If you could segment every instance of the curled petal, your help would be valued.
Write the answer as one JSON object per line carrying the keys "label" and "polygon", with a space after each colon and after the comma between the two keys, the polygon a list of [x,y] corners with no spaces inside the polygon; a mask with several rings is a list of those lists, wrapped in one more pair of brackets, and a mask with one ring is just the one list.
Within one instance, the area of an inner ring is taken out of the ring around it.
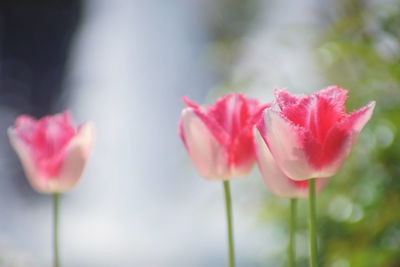
{"label": "curled petal", "polygon": [[367,105],[351,113],[341,122],[336,127],[341,128],[351,130],[358,133],[362,130],[371,117],[376,104],[376,103],[377,102],[373,101]]}
{"label": "curled petal", "polygon": [[189,107],[196,109],[200,108],[200,106],[198,104],[191,100],[186,96],[184,96],[183,98],[182,96],[182,101]]}
{"label": "curled petal", "polygon": [[321,159],[321,165],[324,166],[321,170],[321,175],[326,176],[331,176],[337,172],[341,166],[344,160],[349,154],[354,143],[357,141],[359,134],[371,117],[375,106],[375,102],[372,102],[364,107],[347,115],[343,120],[339,122],[330,130],[323,148],[322,158]]}

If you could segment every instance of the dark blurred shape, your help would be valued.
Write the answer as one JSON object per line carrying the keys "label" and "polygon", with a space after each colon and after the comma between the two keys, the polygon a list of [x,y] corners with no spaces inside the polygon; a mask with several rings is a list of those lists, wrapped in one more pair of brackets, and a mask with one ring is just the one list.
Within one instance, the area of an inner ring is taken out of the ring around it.
{"label": "dark blurred shape", "polygon": [[63,77],[70,45],[74,33],[79,23],[81,15],[81,0],[48,0],[34,1],[10,0],[8,1],[0,1],[0,105],[10,107],[20,113],[28,113],[34,116],[42,116],[53,111],[54,104],[60,95],[62,90]]}
{"label": "dark blurred shape", "polygon": [[80,0],[41,0],[37,1],[9,0],[2,0],[0,4],[0,107],[1,111],[0,124],[2,131],[0,135],[0,142],[6,154],[11,153],[12,157],[8,157],[0,161],[12,175],[12,179],[4,179],[2,186],[8,188],[10,182],[19,191],[23,197],[29,199],[41,197],[29,187],[22,170],[15,154],[11,151],[5,129],[11,125],[17,114],[26,113],[36,117],[55,112],[54,108],[63,108],[67,103],[59,103],[59,97],[62,93],[63,79],[71,43],[74,33],[79,25],[81,14],[82,4]]}

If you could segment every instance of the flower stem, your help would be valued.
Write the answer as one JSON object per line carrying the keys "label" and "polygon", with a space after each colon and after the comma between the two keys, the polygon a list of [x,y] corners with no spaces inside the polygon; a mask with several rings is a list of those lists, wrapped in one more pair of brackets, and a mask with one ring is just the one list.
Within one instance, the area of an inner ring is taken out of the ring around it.
{"label": "flower stem", "polygon": [[53,196],[53,267],[60,267],[59,260],[59,242],[58,238],[59,230],[59,193],[54,193]]}
{"label": "flower stem", "polygon": [[290,235],[288,251],[289,265],[289,267],[295,267],[295,260],[296,256],[295,252],[295,242],[296,226],[296,222],[297,204],[297,200],[296,198],[292,198],[291,200],[290,198]]}
{"label": "flower stem", "polygon": [[315,179],[311,179],[308,181],[309,189],[308,187],[309,193],[308,205],[309,211],[309,245],[310,243],[309,250],[310,263],[309,266],[312,267],[317,267],[317,248],[316,227],[316,200],[315,183]]}
{"label": "flower stem", "polygon": [[228,253],[229,267],[234,267],[235,265],[234,247],[233,234],[233,230],[232,209],[230,188],[230,186],[229,181],[223,181],[224,191],[225,195],[226,215],[228,231]]}

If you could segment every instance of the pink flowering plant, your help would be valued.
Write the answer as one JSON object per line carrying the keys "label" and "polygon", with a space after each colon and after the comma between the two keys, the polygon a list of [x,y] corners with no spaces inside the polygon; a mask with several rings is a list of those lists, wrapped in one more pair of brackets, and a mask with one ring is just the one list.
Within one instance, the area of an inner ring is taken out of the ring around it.
{"label": "pink flowering plant", "polygon": [[22,115],[17,118],[14,125],[8,129],[8,133],[11,144],[19,157],[23,168],[29,182],[34,189],[40,193],[49,194],[53,194],[54,208],[54,266],[59,267],[58,244],[58,218],[59,194],[68,191],[74,187],[80,178],[89,156],[94,140],[94,128],[92,123],[85,123],[76,128],[72,122],[69,111],[58,114],[47,116],[37,120],[27,115]]}
{"label": "pink flowering plant", "polygon": [[213,105],[205,106],[201,106],[197,104],[185,97],[183,100],[187,106],[181,113],[178,132],[187,151],[194,165],[203,177],[210,180],[222,180],[224,187],[227,216],[228,234],[228,259],[230,267],[235,265],[234,253],[231,198],[229,181],[233,178],[245,176],[251,169],[255,161],[253,134],[253,128],[255,124],[260,118],[262,111],[269,105],[261,105],[257,100],[253,99],[247,98],[241,94],[229,94],[217,100]]}
{"label": "pink flowering plant", "polygon": [[[330,86],[316,93],[309,95],[293,95],[283,90],[275,90],[275,103],[277,107],[274,106],[265,110],[262,119],[256,124],[256,142],[259,168],[265,180],[275,194],[292,198],[305,197],[308,189],[309,213],[310,252],[310,266],[317,267],[316,212],[316,191],[320,191],[326,182],[324,180],[336,174],[349,154],[352,147],[356,142],[361,131],[371,117],[375,105],[374,101],[363,107],[348,114],[345,109],[345,104],[347,97],[347,91],[337,86]],[[289,250],[290,263],[294,262],[294,252]],[[292,206],[296,203],[292,201]]]}
{"label": "pink flowering plant", "polygon": [[347,114],[345,107],[347,91],[337,86],[331,86],[311,95],[293,95],[284,90],[275,90],[275,100],[273,104],[262,105],[256,100],[247,98],[240,94],[229,94],[217,100],[212,106],[200,106],[187,98],[183,99],[187,106],[182,112],[179,124],[179,134],[195,167],[204,178],[211,180],[222,180],[224,184],[227,214],[228,234],[228,251],[229,267],[235,266],[232,228],[231,199],[228,180],[248,174],[255,160],[266,184],[273,194],[290,199],[290,237],[288,249],[289,266],[295,266],[296,203],[298,198],[309,198],[310,267],[317,267],[316,218],[316,193],[321,192],[332,176],[336,174],[349,154],[361,131],[372,115],[375,101],[358,110]]}

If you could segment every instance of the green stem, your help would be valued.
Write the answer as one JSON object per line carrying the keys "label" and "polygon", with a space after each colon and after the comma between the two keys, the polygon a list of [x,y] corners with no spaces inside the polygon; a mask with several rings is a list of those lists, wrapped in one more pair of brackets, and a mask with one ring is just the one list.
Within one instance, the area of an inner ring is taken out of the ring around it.
{"label": "green stem", "polygon": [[296,198],[292,198],[291,200],[290,198],[290,235],[288,251],[289,265],[289,267],[295,267],[296,263],[295,258],[296,258],[295,249],[295,242],[296,226],[297,200]]}
{"label": "green stem", "polygon": [[233,231],[232,210],[231,197],[229,181],[223,181],[224,191],[225,195],[226,215],[228,231],[228,253],[229,267],[234,267],[235,265],[234,246],[233,235]]}
{"label": "green stem", "polygon": [[310,267],[317,267],[317,248],[316,227],[316,200],[315,183],[315,179],[311,179],[308,181],[309,189],[309,197],[308,201],[309,215],[309,242],[310,246],[309,247]]}
{"label": "green stem", "polygon": [[59,240],[58,236],[59,232],[59,193],[54,193],[53,196],[53,267],[60,267],[59,260]]}

